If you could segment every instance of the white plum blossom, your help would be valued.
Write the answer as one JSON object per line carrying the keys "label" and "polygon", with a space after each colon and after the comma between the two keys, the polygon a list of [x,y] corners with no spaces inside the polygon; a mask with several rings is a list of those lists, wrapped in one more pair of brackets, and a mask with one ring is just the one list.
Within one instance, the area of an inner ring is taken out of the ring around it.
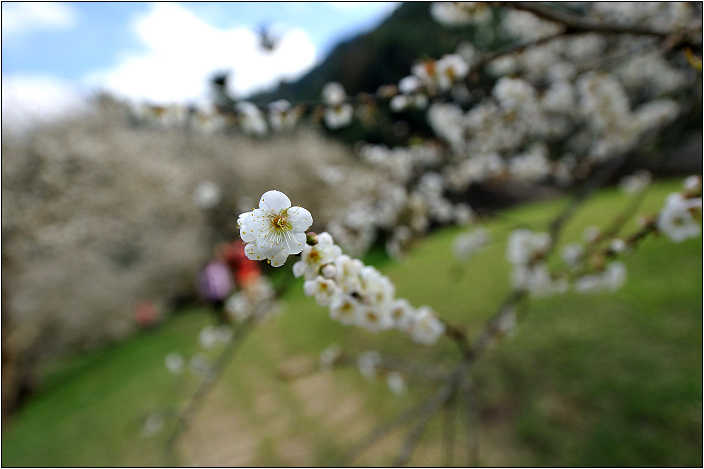
{"label": "white plum blossom", "polygon": [[420,80],[417,76],[411,75],[405,77],[399,81],[398,88],[401,94],[394,96],[389,103],[390,108],[395,112],[399,112],[411,107],[421,109],[425,108],[428,103],[428,98],[422,89],[422,84]]}
{"label": "white plum blossom", "polygon": [[436,84],[441,91],[448,91],[455,83],[464,79],[467,75],[469,71],[469,67],[463,58],[457,54],[449,54],[436,61],[435,67],[436,71]]}
{"label": "white plum blossom", "polygon": [[350,104],[345,102],[347,96],[343,86],[336,82],[329,82],[322,89],[323,99],[326,105],[324,112],[324,120],[327,127],[333,130],[350,125],[354,112],[354,107]]}
{"label": "white plum blossom", "polygon": [[212,349],[218,342],[217,337],[215,330],[215,327],[211,325],[206,325],[201,331],[199,335],[199,342],[202,348],[206,350]]}
{"label": "white plum blossom", "polygon": [[562,28],[560,25],[553,22],[542,19],[532,13],[525,11],[513,9],[508,9],[502,23],[502,26],[508,34],[529,41],[540,39],[558,33]]}
{"label": "white plum blossom", "polygon": [[306,280],[303,285],[305,294],[308,296],[314,296],[317,303],[321,306],[327,306],[331,303],[333,296],[337,291],[337,287],[334,281],[325,278],[321,276],[317,276],[312,280]]}
{"label": "white plum blossom", "polygon": [[407,390],[405,382],[402,375],[397,371],[392,371],[387,374],[387,384],[389,388],[394,394],[399,395],[404,394]]}
{"label": "white plum blossom", "polygon": [[298,120],[300,113],[296,108],[292,108],[290,103],[286,100],[279,100],[269,104],[269,122],[273,130],[280,131],[294,128]]}
{"label": "white plum blossom", "polygon": [[462,80],[466,77],[469,71],[469,67],[462,57],[457,54],[449,54],[437,60],[428,60],[415,64],[412,68],[412,73],[424,84],[429,87],[436,87],[442,91],[447,91],[451,88],[453,84]]}
{"label": "white plum blossom", "polygon": [[414,340],[425,345],[433,345],[445,332],[446,326],[435,314],[429,306],[422,306],[417,309],[410,322],[409,329],[410,336]]}
{"label": "white plum blossom", "polygon": [[345,325],[351,325],[356,323],[358,315],[358,312],[362,306],[358,300],[349,295],[342,293],[338,293],[333,296],[330,306],[330,317],[340,322]]}
{"label": "white plum blossom", "polygon": [[540,262],[533,265],[516,265],[512,272],[512,284],[515,289],[527,291],[538,296],[542,296],[566,291],[568,285],[562,280],[557,280],[553,279],[547,266],[545,263]]}
{"label": "white plum blossom", "polygon": [[390,311],[385,304],[378,304],[374,305],[367,305],[357,310],[357,320],[356,325],[372,332],[376,332],[391,329],[394,324],[390,314]]}
{"label": "white plum blossom", "polygon": [[321,270],[321,273],[323,277],[329,279],[334,278],[337,272],[337,267],[333,264],[328,264],[324,266],[323,266]]}
{"label": "white plum blossom", "polygon": [[498,318],[496,325],[496,329],[502,337],[509,337],[513,336],[516,332],[518,322],[517,311],[513,306],[508,309],[503,311]]}
{"label": "white plum blossom", "polygon": [[339,83],[335,82],[329,82],[324,85],[322,92],[323,97],[323,101],[328,105],[335,106],[342,104],[346,100],[347,96],[343,86]]}
{"label": "white plum blossom", "polygon": [[572,84],[564,80],[560,80],[552,83],[544,93],[541,98],[540,103],[541,107],[546,111],[568,115],[574,112],[576,102],[574,92],[574,88]]}
{"label": "white plum blossom", "polygon": [[255,104],[245,101],[240,101],[235,106],[236,111],[239,113],[240,119],[240,125],[244,133],[261,136],[267,134],[268,129],[264,115]]}
{"label": "white plum blossom", "polygon": [[627,270],[625,264],[619,261],[615,261],[608,264],[602,275],[602,280],[604,288],[613,291],[620,289],[626,281]]}
{"label": "white plum blossom", "polygon": [[199,342],[202,348],[206,350],[212,349],[216,346],[228,343],[232,337],[232,329],[226,324],[217,326],[211,325],[204,326],[199,335]]}
{"label": "white plum blossom", "polygon": [[320,353],[319,362],[320,369],[328,371],[331,370],[335,363],[340,357],[342,355],[342,351],[339,345],[335,344],[332,344],[326,348]]}
{"label": "white plum blossom", "polygon": [[318,242],[314,245],[306,245],[301,252],[301,259],[293,265],[293,272],[295,277],[299,277],[304,276],[305,279],[310,280],[314,279],[319,273],[321,266],[331,263],[341,255],[341,251],[340,247],[334,244],[332,236],[328,232],[319,233]]}
{"label": "white plum blossom", "polygon": [[411,322],[415,312],[409,301],[404,298],[396,298],[389,305],[389,315],[395,327],[402,331],[407,329]]}
{"label": "white plum blossom", "polygon": [[185,364],[184,358],[177,352],[170,352],[165,358],[165,365],[168,370],[173,374],[179,374],[183,372],[184,362]]}
{"label": "white plum blossom", "polygon": [[502,108],[509,109],[515,109],[536,104],[536,91],[534,87],[524,80],[517,78],[502,77],[497,82],[492,90],[492,94],[499,102]]}
{"label": "white plum blossom", "polygon": [[547,156],[547,145],[538,143],[531,146],[529,150],[521,154],[515,156],[509,160],[509,173],[516,178],[529,181],[539,181],[551,173],[551,163]]}
{"label": "white plum blossom", "polygon": [[224,305],[225,312],[234,320],[239,323],[242,322],[251,316],[253,307],[247,296],[242,292],[240,292],[228,298]]}
{"label": "white plum blossom", "polygon": [[328,128],[333,130],[347,126],[351,123],[354,112],[354,109],[352,105],[347,103],[325,107],[324,117],[325,123]]}
{"label": "white plum blossom", "polygon": [[669,237],[673,241],[678,243],[690,238],[699,236],[701,232],[701,228],[694,218],[692,212],[701,214],[702,208],[702,201],[701,197],[689,199],[685,199],[680,193],[672,193],[667,197],[665,206],[661,211],[657,221],[657,228]]}
{"label": "white plum blossom", "polygon": [[306,244],[306,230],[311,226],[313,219],[309,211],[299,206],[292,207],[289,198],[284,194],[274,189],[265,193],[260,199],[259,208],[239,216],[238,221],[242,240],[246,243],[245,252],[248,258],[254,260],[268,260],[274,268],[283,265],[289,255],[300,253]]}
{"label": "white plum blossom", "polygon": [[486,2],[435,2],[431,4],[430,12],[432,17],[444,26],[453,27],[479,23],[489,21],[492,17],[492,11]]}
{"label": "white plum blossom", "polygon": [[562,258],[566,265],[571,268],[577,267],[581,262],[583,258],[584,254],[584,246],[580,243],[574,243],[567,244],[563,247],[561,252]]}
{"label": "white plum blossom", "polygon": [[702,186],[702,176],[693,175],[686,178],[683,183],[684,188],[689,191],[694,191],[701,190]]}
{"label": "white plum blossom", "polygon": [[627,248],[626,242],[623,239],[619,238],[613,238],[609,243],[609,250],[614,253],[623,253]]}
{"label": "white plum blossom", "polygon": [[615,261],[608,264],[603,271],[592,274],[584,275],[578,278],[574,282],[574,291],[581,293],[598,293],[605,290],[612,291],[616,291],[625,283],[627,272],[626,265],[619,261]]}
{"label": "white plum blossom", "polygon": [[523,265],[527,264],[532,260],[541,255],[549,247],[551,240],[550,236],[547,232],[537,233],[527,229],[521,228],[512,232],[509,236],[507,247],[507,258],[513,265]]}
{"label": "white plum blossom", "polygon": [[359,354],[357,364],[357,366],[360,372],[366,379],[371,380],[376,378],[378,366],[381,364],[381,356],[378,352],[374,351],[367,351]]}
{"label": "white plum blossom", "polygon": [[342,253],[334,262],[335,268],[336,266],[335,280],[344,292],[350,293],[361,288],[361,284],[359,278],[359,274],[364,266],[364,264],[358,259],[351,258],[351,257]]}

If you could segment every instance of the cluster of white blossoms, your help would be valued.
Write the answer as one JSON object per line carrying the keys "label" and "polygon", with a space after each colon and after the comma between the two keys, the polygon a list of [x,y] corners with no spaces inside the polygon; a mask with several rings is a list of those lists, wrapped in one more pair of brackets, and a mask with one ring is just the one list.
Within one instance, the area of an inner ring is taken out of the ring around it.
{"label": "cluster of white blossoms", "polygon": [[214,325],[211,324],[204,327],[199,334],[198,340],[201,347],[206,350],[214,349],[215,347],[225,345],[231,341],[233,334],[232,328],[228,324]]}
{"label": "cluster of white blossoms", "polygon": [[612,21],[617,24],[628,25],[648,26],[660,31],[673,31],[691,25],[694,12],[693,7],[687,2],[588,2],[588,6],[596,18]]}
{"label": "cluster of white blossoms", "polygon": [[[448,54],[437,60],[431,59],[423,61],[414,65],[411,70],[413,76],[418,78],[429,94],[434,94],[438,91],[443,92],[449,91],[455,83],[463,80],[467,75],[469,71],[469,66],[465,60],[458,54]],[[399,90],[401,87],[401,83],[399,83]]]}
{"label": "cluster of white blossoms", "polygon": [[317,245],[307,245],[301,254],[301,260],[294,264],[294,276],[306,278],[303,286],[305,294],[313,297],[320,306],[328,307],[330,317],[345,325],[354,325],[373,332],[396,329],[406,333],[415,341],[429,345],[435,343],[445,330],[445,326],[435,315],[429,307],[413,308],[406,299],[395,298],[395,288],[390,279],[371,266],[364,265],[361,260],[353,258],[341,253],[341,249],[333,243],[332,238],[327,232],[319,234]]}
{"label": "cluster of white blossoms", "polygon": [[532,13],[525,11],[509,9],[503,19],[502,24],[503,29],[509,35],[520,39],[529,40],[535,40],[553,35],[558,33],[564,28],[556,23],[542,19]]}
{"label": "cluster of white blossoms", "polygon": [[695,217],[701,220],[702,208],[702,197],[685,198],[681,193],[672,193],[667,197],[666,202],[657,219],[657,225],[658,229],[674,242],[680,242],[693,237],[698,237],[701,233],[701,228]]}
{"label": "cluster of white blossoms", "polygon": [[289,101],[282,99],[269,104],[269,123],[273,131],[291,130],[296,126],[301,116],[301,109],[297,107],[292,107]]}
{"label": "cluster of white blossoms", "polygon": [[[207,352],[211,352],[220,348],[230,343],[233,337],[233,330],[229,325],[225,324],[216,325],[210,324],[204,327],[200,332],[198,336],[198,341],[202,351],[195,353],[188,361],[188,368],[194,375],[203,376],[209,374],[212,370],[212,364],[211,357],[203,351]],[[168,371],[174,375],[182,375],[186,369],[186,360],[181,353],[174,351],[166,355],[164,363]]]}
{"label": "cluster of white blossoms", "polygon": [[[587,250],[581,243],[570,243],[562,247],[562,258],[568,268],[567,273],[574,277],[571,282],[566,274],[558,276],[552,274],[544,259],[552,241],[547,233],[536,233],[526,229],[518,229],[510,234],[507,247],[507,258],[513,265],[512,282],[515,289],[527,291],[537,296],[567,292],[570,287],[577,293],[590,293],[618,290],[626,281],[626,267],[621,261],[612,261],[600,268],[590,269],[586,266]],[[625,252],[626,246],[623,240],[614,237],[609,244],[609,252],[613,255]],[[599,240],[597,236],[590,236],[594,243]]]}
{"label": "cluster of white blossoms", "polygon": [[638,170],[630,175],[621,178],[618,185],[621,190],[626,193],[632,194],[641,192],[649,186],[652,180],[652,176],[650,172],[646,170]]}
{"label": "cluster of white blossoms", "polygon": [[293,265],[294,276],[306,279],[303,286],[306,296],[313,296],[318,304],[329,308],[330,317],[346,325],[354,325],[374,332],[393,329],[401,330],[417,342],[430,345],[436,342],[445,331],[445,325],[428,306],[413,308],[407,300],[395,297],[395,288],[390,279],[371,266],[364,265],[361,260],[342,254],[341,248],[335,244],[331,235],[326,232],[316,235],[311,234],[311,243],[307,244],[305,231],[312,222],[312,217],[308,211],[300,207],[294,213],[289,199],[281,192],[271,190],[262,196],[259,209],[240,215],[240,235],[247,244],[245,251],[250,259],[269,260],[274,267],[282,265],[289,254],[301,253],[301,259]]}
{"label": "cluster of white blossoms", "polygon": [[[499,56],[485,68],[485,53],[464,42],[454,54],[415,63],[397,85],[382,86],[370,99],[389,102],[390,110],[397,112],[409,109],[425,110],[426,118],[438,141],[390,149],[377,145],[364,145],[360,151],[361,159],[384,171],[374,195],[358,200],[326,228],[347,252],[360,256],[380,237],[386,240],[389,254],[400,258],[416,236],[439,224],[465,223],[473,217],[467,204],[454,204],[471,185],[501,181],[508,177],[536,183],[553,182],[565,187],[589,174],[593,167],[634,148],[646,136],[661,130],[684,112],[690,90],[697,86],[697,72],[682,61],[670,60],[652,38],[629,35],[607,35],[587,32],[562,36]],[[361,119],[365,99],[349,98],[341,83],[331,82],[322,87],[322,105],[291,104],[279,100],[264,108],[242,101],[219,117],[213,109],[196,110],[197,119],[184,108],[142,107],[141,115],[151,114],[158,121],[175,123],[206,122],[209,128],[234,124],[250,134],[262,136],[270,130],[282,131],[294,127],[305,113],[321,118],[330,130],[349,125],[355,115]],[[627,6],[588,3],[564,6],[587,18],[621,24],[633,24],[630,11],[654,27],[669,31],[692,26],[694,7],[687,4],[657,4]],[[562,26],[507,5],[500,16],[501,28],[511,37],[533,40],[555,34]],[[480,2],[443,2],[431,6],[433,16],[444,24],[488,23],[496,7]],[[467,90],[469,70],[493,73],[494,88]],[[418,183],[425,172],[442,175],[442,189],[438,192],[420,190]],[[331,185],[341,181],[341,172],[327,167],[321,177]],[[283,250],[275,261],[276,266],[285,255]]]}
{"label": "cluster of white blossoms", "polygon": [[525,228],[520,228],[511,232],[508,238],[506,254],[508,260],[513,266],[511,278],[514,289],[527,291],[535,295],[544,295],[566,291],[567,285],[563,279],[554,280],[548,267],[544,262],[544,258],[552,242],[550,235],[545,232],[537,233]]}
{"label": "cluster of white blossoms", "polygon": [[430,13],[434,19],[445,26],[452,27],[457,27],[489,21],[492,17],[492,10],[486,2],[435,2],[431,4]]}
{"label": "cluster of white blossoms", "polygon": [[312,216],[308,210],[298,206],[292,207],[289,198],[284,194],[274,190],[266,192],[261,198],[258,209],[241,214],[238,218],[241,239],[246,243],[245,253],[250,260],[266,260],[276,267],[283,265],[289,255],[301,253],[306,243],[306,232],[313,222]]}
{"label": "cluster of white blossoms", "polygon": [[447,183],[444,176],[431,170],[442,165],[442,154],[438,146],[429,144],[410,147],[396,147],[392,149],[382,145],[363,145],[359,151],[360,159],[376,168],[376,186],[370,194],[357,200],[345,211],[328,224],[327,229],[345,250],[355,255],[362,255],[381,233],[386,233],[387,251],[392,257],[403,257],[413,240],[426,232],[433,223],[443,225],[452,223],[463,225],[473,222],[474,213],[470,206],[464,202],[454,203],[445,197]]}
{"label": "cluster of white blossoms", "polygon": [[420,78],[414,75],[410,75],[400,80],[398,86],[398,90],[400,93],[392,98],[389,104],[391,110],[395,112],[400,112],[410,108],[414,108],[420,110],[425,108],[429,101],[421,82]]}
{"label": "cluster of white blossoms", "polygon": [[336,129],[347,126],[351,123],[354,112],[354,107],[350,104],[346,102],[347,96],[343,86],[336,82],[330,82],[325,85],[322,91],[323,96],[323,100],[326,106],[324,113],[324,122],[329,129]]}
{"label": "cluster of white blossoms", "polygon": [[387,385],[393,394],[400,395],[406,392],[407,388],[403,376],[400,372],[393,370],[381,370],[382,360],[381,355],[375,351],[366,351],[359,354],[357,360],[357,368],[362,375],[369,381],[373,381],[380,375],[385,375]]}
{"label": "cluster of white blossoms", "polygon": [[240,127],[244,133],[260,137],[266,135],[268,131],[268,128],[265,115],[255,104],[247,101],[240,101],[235,104],[235,110],[239,117],[239,123]]}

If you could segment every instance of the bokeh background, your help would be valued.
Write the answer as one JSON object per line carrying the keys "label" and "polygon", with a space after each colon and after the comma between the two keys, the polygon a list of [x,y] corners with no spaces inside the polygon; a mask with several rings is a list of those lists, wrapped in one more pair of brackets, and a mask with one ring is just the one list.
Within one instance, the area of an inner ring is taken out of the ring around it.
{"label": "bokeh background", "polygon": [[[208,106],[223,96],[255,102],[319,100],[323,84],[338,80],[351,95],[403,79],[417,59],[443,56],[467,42],[488,50],[507,43],[493,24],[445,29],[431,17],[428,3],[366,2],[275,3],[2,3],[2,390],[3,466],[132,466],[173,464],[163,453],[171,423],[200,382],[198,374],[174,376],[163,364],[170,352],[213,360],[219,349],[199,350],[198,332],[216,320],[213,308],[198,295],[196,277],[219,243],[236,237],[236,216],[253,207],[262,193],[275,187],[312,212],[319,231],[355,201],[377,191],[382,178],[355,154],[360,140],[395,146],[431,134],[421,114],[382,114],[372,127],[357,123],[335,132],[308,122],[291,132],[258,139],[235,132],[208,133],[142,125],[133,119],[136,105]],[[490,353],[477,367],[480,464],[501,466],[548,465],[702,466],[702,238],[675,245],[661,239],[649,239],[628,262],[629,281],[619,292],[582,297],[575,294],[537,300],[515,338]],[[177,444],[178,464],[201,466],[283,466],[338,465],[346,450],[378,425],[430,392],[425,383],[409,381],[404,395],[391,394],[383,380],[369,383],[353,369],[311,373],[289,381],[286,370],[309,369],[323,349],[334,342],[356,353],[369,349],[443,363],[454,351],[443,345],[429,355],[398,336],[377,335],[342,327],[302,293],[299,282],[285,292],[278,313],[250,334]],[[396,282],[398,295],[433,307],[472,332],[478,331],[511,287],[503,242],[515,223],[546,224],[565,204],[569,190],[551,184],[506,184],[478,188],[467,196],[472,207],[506,211],[486,224],[496,241],[459,274],[451,245],[460,227],[441,228],[415,247],[404,261],[389,258],[380,242],[365,258]],[[646,167],[656,180],[640,208],[645,213],[658,211],[668,193],[680,189],[682,176],[702,173],[701,94],[693,112],[618,176]],[[567,227],[565,237],[579,238],[583,229],[628,204],[614,179]],[[441,465],[445,426],[435,421],[410,462],[415,465]],[[356,465],[390,465],[403,435],[392,435],[352,462]],[[215,202],[203,201],[204,183],[216,186]],[[286,274],[263,267],[276,284],[287,284]]]}

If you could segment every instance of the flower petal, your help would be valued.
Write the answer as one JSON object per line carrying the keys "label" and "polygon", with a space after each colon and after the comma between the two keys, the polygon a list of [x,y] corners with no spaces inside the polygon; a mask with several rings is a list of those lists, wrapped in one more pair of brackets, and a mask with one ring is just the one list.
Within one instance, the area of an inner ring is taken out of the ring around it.
{"label": "flower petal", "polygon": [[274,267],[278,267],[284,264],[288,258],[288,254],[282,251],[273,256],[270,260],[271,265]]}
{"label": "flower petal", "polygon": [[260,200],[259,208],[264,211],[272,211],[278,214],[283,210],[291,207],[290,199],[284,194],[281,191],[271,190],[263,194]]}
{"label": "flower petal", "polygon": [[263,260],[264,258],[261,254],[255,243],[250,243],[245,246],[245,253],[248,259],[253,260]]}
{"label": "flower petal", "polygon": [[306,270],[306,265],[305,261],[302,259],[298,261],[293,265],[293,273],[296,278],[303,276]]}
{"label": "flower petal", "polygon": [[283,251],[289,254],[297,254],[301,252],[306,245],[306,237],[305,233],[299,232],[287,232],[283,234],[283,242],[282,240]]}
{"label": "flower petal", "polygon": [[311,226],[313,222],[313,218],[309,211],[304,208],[299,206],[295,206],[288,210],[288,219],[292,226],[292,231],[304,232]]}

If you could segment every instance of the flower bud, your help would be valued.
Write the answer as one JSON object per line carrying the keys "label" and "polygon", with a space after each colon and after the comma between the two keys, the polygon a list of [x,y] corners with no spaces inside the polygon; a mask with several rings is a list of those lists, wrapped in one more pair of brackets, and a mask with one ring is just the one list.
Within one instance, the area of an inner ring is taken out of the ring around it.
{"label": "flower bud", "polygon": [[318,235],[314,232],[310,232],[306,233],[306,240],[307,244],[312,245],[316,245],[318,242]]}
{"label": "flower bud", "polygon": [[328,279],[329,279],[333,278],[336,274],[337,273],[337,269],[335,265],[333,264],[327,264],[322,268],[321,272],[324,277]]}

